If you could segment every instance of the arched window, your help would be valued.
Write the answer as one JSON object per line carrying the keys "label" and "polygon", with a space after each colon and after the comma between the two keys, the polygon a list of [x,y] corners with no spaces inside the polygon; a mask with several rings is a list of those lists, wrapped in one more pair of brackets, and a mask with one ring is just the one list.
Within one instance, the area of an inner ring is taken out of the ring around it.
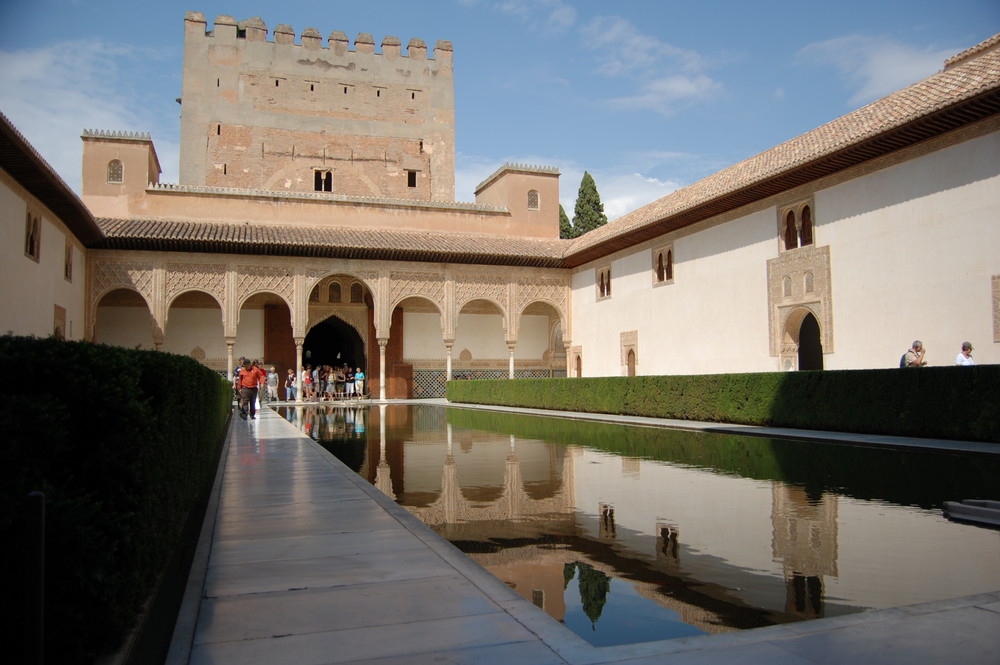
{"label": "arched window", "polygon": [[661,252],[657,255],[656,278],[656,282],[661,282],[665,281],[666,277],[665,278],[666,273],[664,265],[664,260],[663,253]]}
{"label": "arched window", "polygon": [[787,298],[792,295],[792,281],[789,276],[785,276],[782,281],[783,292],[783,296]]}
{"label": "arched window", "polygon": [[665,279],[668,281],[673,279],[672,268],[672,250],[668,250],[667,253],[666,264],[664,268],[665,274]]}
{"label": "arched window", "polygon": [[802,211],[802,219],[800,235],[800,243],[802,246],[811,245],[813,242],[813,225],[811,217],[811,210],[809,206],[805,206]]}
{"label": "arched window", "polygon": [[529,210],[539,210],[539,194],[537,190],[530,190],[527,195],[527,206]]}
{"label": "arched window", "polygon": [[332,171],[326,170],[316,170],[314,173],[314,191],[319,191],[332,192]]}
{"label": "arched window", "polygon": [[350,294],[350,299],[351,303],[361,303],[363,300],[363,291],[362,287],[360,283],[355,282],[351,285]]}
{"label": "arched window", "polygon": [[808,272],[805,276],[805,292],[810,293],[814,292],[814,276],[812,272]]}
{"label": "arched window", "polygon": [[336,282],[331,282],[329,289],[329,302],[333,302],[337,303],[341,302],[342,296],[342,289],[340,283]]}
{"label": "arched window", "polygon": [[795,249],[798,245],[798,237],[795,221],[795,217],[794,212],[789,211],[786,216],[784,234],[785,250]]}
{"label": "arched window", "polygon": [[123,169],[124,171],[123,163],[119,160],[116,159],[109,162],[107,168],[107,182],[112,183],[123,183]]}

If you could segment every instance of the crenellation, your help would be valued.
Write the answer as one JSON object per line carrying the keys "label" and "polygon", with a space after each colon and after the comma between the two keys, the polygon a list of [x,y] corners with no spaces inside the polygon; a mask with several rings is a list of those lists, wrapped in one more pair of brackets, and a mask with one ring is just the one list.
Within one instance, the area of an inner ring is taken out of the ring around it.
{"label": "crenellation", "polygon": [[265,22],[259,17],[254,17],[240,23],[239,27],[238,36],[242,33],[242,37],[248,41],[257,42],[262,42],[266,41],[267,33],[267,28]]}
{"label": "crenellation", "polygon": [[237,38],[237,22],[234,17],[227,15],[217,15],[214,21],[214,25],[213,36],[217,41],[227,43],[234,43]]}
{"label": "crenellation", "polygon": [[384,36],[381,47],[383,57],[390,60],[394,60],[399,58],[401,54],[401,42],[397,37],[391,36]]}
{"label": "crenellation", "polygon": [[328,42],[330,50],[338,57],[346,55],[350,48],[349,39],[344,31],[333,31],[329,37]]}
{"label": "crenellation", "polygon": [[355,41],[355,53],[369,55],[374,53],[375,43],[373,37],[370,33],[359,33]]}
{"label": "crenellation", "polygon": [[426,60],[427,56],[427,47],[424,40],[417,38],[412,38],[409,42],[407,48],[407,57],[413,60]]}
{"label": "crenellation", "polygon": [[322,37],[320,32],[315,27],[309,27],[304,30],[301,37],[301,42],[303,47],[310,50],[315,50],[322,47]]}
{"label": "crenellation", "polygon": [[279,24],[274,31],[274,39],[276,44],[289,45],[294,45],[295,33],[292,27],[287,24]]}

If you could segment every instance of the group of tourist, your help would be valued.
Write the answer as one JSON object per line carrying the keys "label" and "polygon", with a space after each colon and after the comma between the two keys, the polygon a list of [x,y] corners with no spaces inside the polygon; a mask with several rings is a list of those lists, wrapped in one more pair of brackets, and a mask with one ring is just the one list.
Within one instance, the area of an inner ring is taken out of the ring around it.
{"label": "group of tourist", "polygon": [[[285,393],[287,401],[294,401],[301,396],[302,401],[320,402],[350,399],[364,395],[366,377],[360,366],[352,370],[348,364],[340,366],[320,365],[313,367],[307,364],[299,374],[289,367],[284,382]],[[233,389],[237,396],[240,418],[253,420],[262,402],[277,401],[279,378],[275,366],[266,371],[261,366],[261,361],[241,357],[233,372]]]}
{"label": "group of tourist", "polygon": [[[922,367],[927,365],[926,356],[926,349],[920,340],[915,340],[907,351],[903,355],[900,360],[900,368],[913,368]],[[973,366],[975,363],[972,357],[973,346],[970,342],[966,341],[961,344],[961,350],[956,356],[954,363],[957,366]]]}
{"label": "group of tourist", "polygon": [[349,365],[345,364],[341,366],[319,365],[313,367],[307,364],[298,375],[290,368],[285,379],[286,397],[290,402],[299,398],[303,401],[321,402],[355,398],[364,394],[365,384],[365,375],[360,366],[352,370]]}

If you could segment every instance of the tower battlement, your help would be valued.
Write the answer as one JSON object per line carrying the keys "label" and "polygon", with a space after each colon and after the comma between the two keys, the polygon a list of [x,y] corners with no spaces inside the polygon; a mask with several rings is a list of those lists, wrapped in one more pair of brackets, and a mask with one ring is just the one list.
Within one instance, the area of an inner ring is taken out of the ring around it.
{"label": "tower battlement", "polygon": [[[405,55],[402,51],[402,43],[397,36],[385,36],[382,40],[379,53],[375,51],[376,42],[370,33],[359,33],[352,44],[344,31],[331,31],[324,45],[322,34],[316,27],[306,27],[299,36],[289,24],[278,24],[272,32],[272,41],[267,41],[268,31],[266,23],[259,17],[238,21],[231,15],[218,15],[214,20],[213,29],[209,29],[206,16],[202,12],[188,11],[185,16],[186,35],[189,40],[200,32],[203,38],[220,42],[240,40],[269,43],[276,46],[294,46],[306,51],[326,50],[337,56],[345,56],[349,54],[372,55],[394,60],[402,58],[417,61],[428,61],[427,43],[422,39],[413,38],[408,41]],[[442,66],[451,66],[453,49],[452,42],[445,40],[438,40],[435,45],[432,59]]]}

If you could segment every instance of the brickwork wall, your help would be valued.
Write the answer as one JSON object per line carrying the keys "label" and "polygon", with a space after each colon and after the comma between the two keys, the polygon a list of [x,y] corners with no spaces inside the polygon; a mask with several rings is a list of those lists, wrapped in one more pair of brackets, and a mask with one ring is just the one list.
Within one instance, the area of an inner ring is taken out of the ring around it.
{"label": "brickwork wall", "polygon": [[[359,34],[352,49],[343,32],[332,32],[325,47],[317,29],[305,28],[299,45],[290,26],[279,25],[272,32],[275,41],[266,41],[267,28],[258,18],[240,22],[229,16],[218,16],[211,31],[203,14],[191,11],[186,15],[182,102],[180,184],[300,192],[328,191],[341,195],[431,201],[454,201],[454,92],[451,43],[439,40],[430,59],[424,41],[411,39],[404,56],[399,39],[386,36],[379,54],[371,35]],[[332,188],[316,187],[315,171],[331,171]]]}

